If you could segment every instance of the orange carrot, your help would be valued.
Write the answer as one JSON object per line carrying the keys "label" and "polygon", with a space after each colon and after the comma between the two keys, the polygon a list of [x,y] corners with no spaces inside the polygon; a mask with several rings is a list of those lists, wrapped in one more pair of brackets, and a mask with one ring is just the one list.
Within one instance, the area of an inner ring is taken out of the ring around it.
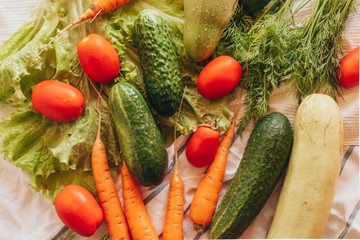
{"label": "orange carrot", "polygon": [[[172,178],[170,182],[170,187],[169,189],[167,206],[165,216],[162,240],[183,240],[183,229],[184,207],[184,185],[182,181],[178,172],[178,159],[176,145],[174,142],[175,161],[174,172]],[[183,97],[182,97],[178,114],[176,120],[174,130],[174,140],[176,140],[176,125],[177,125],[184,96],[186,89],[186,85],[184,90]]]}
{"label": "orange carrot", "polygon": [[159,239],[157,234],[153,226],[150,218],[148,214],[143,201],[142,196],[137,184],[128,169],[126,165],[125,161],[123,161],[121,169],[122,187],[124,201],[124,205],[125,215],[127,219],[129,226],[132,238],[135,240],[150,239]]}
{"label": "orange carrot", "polygon": [[[97,108],[99,115],[99,119],[97,135],[94,143],[92,149],[92,155],[91,159],[93,175],[98,196],[101,207],[103,209],[104,215],[105,220],[109,235],[111,240],[126,239],[131,239],[131,237],[127,223],[125,215],[122,208],[117,190],[109,168],[106,152],[106,149],[100,135],[101,113],[98,108],[98,102],[97,104]],[[100,100],[100,94],[99,97]]]}
{"label": "orange carrot", "polygon": [[233,119],[230,126],[220,141],[219,146],[214,159],[211,163],[204,177],[201,181],[195,194],[190,207],[190,219],[195,223],[200,225],[205,226],[209,225],[211,221],[216,208],[217,203],[219,195],[222,185],[225,173],[229,150],[230,149],[235,130],[235,124]]}
{"label": "orange carrot", "polygon": [[77,19],[73,22],[68,25],[55,36],[54,39],[55,39],[68,29],[80,23],[95,17],[100,16],[111,11],[116,9],[117,8],[130,2],[132,0],[95,0],[87,10]]}
{"label": "orange carrot", "polygon": [[[78,24],[85,21],[102,15],[116,9],[117,8],[130,2],[132,0],[95,0],[87,10],[77,19],[73,22],[69,24],[64,28],[60,31],[52,38],[50,40],[44,47],[40,49],[37,56],[40,56],[44,50],[46,50],[48,46],[54,42],[59,36],[69,29]],[[35,64],[36,60],[37,59],[33,59],[32,63],[29,65],[32,66]]]}
{"label": "orange carrot", "polygon": [[[183,240],[183,227],[184,195],[183,197],[184,191],[184,185],[178,173],[176,165],[174,171],[170,184],[170,188],[169,191],[167,207],[165,217],[163,233],[163,240],[177,240],[175,239]],[[174,164],[177,165],[177,163]]]}
{"label": "orange carrot", "polygon": [[68,25],[55,36],[55,38],[59,36],[59,35],[67,30],[72,27],[78,24],[95,17],[100,16],[126,4],[130,2],[132,0],[95,0],[87,10],[77,19],[73,22]]}

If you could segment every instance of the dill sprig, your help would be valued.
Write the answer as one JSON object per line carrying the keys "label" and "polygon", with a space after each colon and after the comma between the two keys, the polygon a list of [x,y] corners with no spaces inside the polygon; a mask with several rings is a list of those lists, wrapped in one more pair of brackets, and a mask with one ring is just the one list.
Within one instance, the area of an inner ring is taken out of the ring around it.
{"label": "dill sprig", "polygon": [[292,14],[292,9],[294,4],[294,0],[275,0],[254,23],[245,34],[240,34],[234,37],[237,41],[243,43],[233,52],[233,56],[244,65],[244,75],[241,82],[241,86],[246,89],[244,100],[245,111],[239,123],[238,131],[241,132],[246,128],[252,119],[256,120],[266,115],[269,107],[269,98],[273,90],[279,86],[284,75],[284,70],[286,63],[287,50],[291,38]]}
{"label": "dill sprig", "polygon": [[230,54],[244,66],[243,76],[240,85],[246,90],[243,104],[245,109],[239,123],[238,132],[242,132],[249,124],[251,120],[256,121],[267,114],[269,109],[269,99],[274,89],[286,84],[287,93],[293,94],[300,100],[306,95],[321,91],[326,94],[333,96],[340,94],[338,84],[336,80],[336,73],[341,52],[342,31],[354,0],[317,0],[309,18],[301,24],[295,22],[294,17],[297,12],[313,0],[306,0],[295,8],[295,0],[275,0],[270,2],[268,7],[254,19],[240,20],[245,17],[241,9],[235,13],[235,18],[228,26],[219,45],[217,54]]}
{"label": "dill sprig", "polygon": [[287,89],[294,92],[299,102],[306,96],[315,92],[322,92],[335,98],[336,96],[341,94],[338,82],[336,80],[336,72],[338,67],[339,59],[341,55],[341,49],[342,35],[346,19],[351,10],[353,0],[318,0],[312,13],[307,21],[302,28],[296,28],[294,35],[294,42],[293,49],[288,50],[290,51],[288,62],[292,63],[287,71],[286,79]]}
{"label": "dill sprig", "polygon": [[241,4],[238,4],[233,15],[233,17],[230,21],[223,33],[220,41],[213,55],[215,56],[226,55],[233,55],[237,52],[242,50],[242,47],[248,45],[245,43],[246,39],[246,34],[254,22],[253,18],[244,12]]}

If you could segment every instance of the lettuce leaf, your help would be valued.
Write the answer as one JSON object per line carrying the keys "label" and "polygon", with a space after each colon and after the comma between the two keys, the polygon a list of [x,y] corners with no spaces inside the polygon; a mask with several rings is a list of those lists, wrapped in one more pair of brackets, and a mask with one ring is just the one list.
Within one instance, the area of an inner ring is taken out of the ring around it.
{"label": "lettuce leaf", "polygon": [[[53,198],[62,187],[70,183],[77,183],[87,188],[96,196],[91,170],[91,148],[96,135],[98,115],[96,109],[97,94],[79,65],[76,52],[76,43],[90,33],[99,33],[109,40],[115,47],[121,60],[121,68],[119,77],[116,81],[123,80],[131,82],[140,88],[146,99],[142,78],[143,75],[134,41],[132,37],[133,21],[141,9],[150,8],[157,10],[168,20],[174,32],[173,37],[176,44],[184,80],[187,86],[184,103],[177,127],[181,134],[188,134],[195,130],[200,123],[208,123],[216,121],[217,125],[222,133],[228,128],[233,113],[227,106],[235,96],[231,95],[220,100],[210,101],[201,97],[196,90],[196,77],[203,65],[191,62],[186,53],[182,42],[183,4],[181,0],[145,0],[133,1],[126,5],[93,20],[79,24],[65,32],[51,44],[47,44],[60,30],[79,17],[90,4],[91,0],[43,0],[34,11],[33,17],[9,38],[0,48],[0,101],[9,104],[13,110],[9,117],[2,120],[0,124],[0,134],[3,138],[1,149],[6,159],[28,172],[31,177],[30,185],[37,191],[41,191],[45,197]],[[55,79],[69,83],[78,88],[85,95],[86,105],[83,116],[72,122],[62,123],[48,120],[31,109],[31,92],[34,84],[46,79]],[[109,164],[115,175],[121,162],[120,149],[108,105],[108,95],[112,84],[103,86],[100,110],[102,114],[101,131],[103,140],[107,148]],[[166,119],[158,115],[154,111],[154,115],[164,133],[164,137],[169,144],[172,140],[172,134],[167,134],[175,124],[175,116]]]}

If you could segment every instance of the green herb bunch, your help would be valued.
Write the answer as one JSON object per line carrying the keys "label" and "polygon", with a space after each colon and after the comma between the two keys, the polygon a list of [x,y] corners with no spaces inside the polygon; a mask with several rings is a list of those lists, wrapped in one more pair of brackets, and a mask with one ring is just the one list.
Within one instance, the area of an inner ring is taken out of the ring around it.
{"label": "green herb bunch", "polygon": [[288,62],[291,63],[285,78],[288,89],[294,91],[299,102],[306,96],[315,92],[322,92],[335,98],[336,96],[341,94],[339,85],[336,79],[336,73],[341,54],[341,49],[342,35],[346,19],[350,12],[353,0],[318,0],[312,14],[303,27],[295,29],[293,38],[295,43],[289,51],[290,52]]}
{"label": "green herb bunch", "polygon": [[247,21],[246,23],[236,24],[239,20],[235,19],[224,34],[232,44],[226,47],[226,51],[222,50],[221,54],[227,53],[235,57],[244,67],[243,77],[241,81],[241,85],[246,91],[244,100],[245,112],[239,123],[239,131],[241,132],[253,118],[256,119],[267,114],[268,108],[268,101],[273,89],[279,86],[284,75],[283,72],[286,63],[287,47],[291,37],[291,31],[289,19],[292,19],[292,9],[294,2],[293,0],[275,0],[253,22]]}
{"label": "green herb bunch", "polygon": [[242,132],[248,125],[251,120],[257,120],[267,114],[269,109],[269,99],[273,90],[285,84],[287,93],[296,97],[299,101],[307,95],[321,91],[334,97],[340,93],[336,79],[336,72],[341,53],[342,31],[354,0],[317,0],[309,18],[302,23],[295,22],[295,15],[307,4],[313,3],[309,0],[295,7],[295,0],[273,0],[256,18],[251,21],[244,17],[244,13],[241,9],[236,12],[233,20],[229,25],[223,36],[222,43],[218,46],[217,54],[229,54],[236,58],[244,67],[244,71],[240,86],[246,90],[244,101],[245,111],[240,120],[238,132]]}

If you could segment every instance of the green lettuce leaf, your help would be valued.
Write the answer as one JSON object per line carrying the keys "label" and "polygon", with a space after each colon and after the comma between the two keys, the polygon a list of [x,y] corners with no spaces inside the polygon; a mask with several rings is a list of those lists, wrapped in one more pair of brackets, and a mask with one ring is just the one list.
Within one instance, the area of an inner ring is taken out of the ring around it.
{"label": "green lettuce leaf", "polygon": [[[222,133],[228,128],[233,113],[227,106],[234,99],[233,95],[214,101],[206,100],[199,95],[196,89],[196,77],[204,65],[191,62],[186,54],[182,41],[183,5],[182,0],[145,0],[133,1],[126,5],[93,20],[76,25],[54,40],[52,44],[48,44],[49,40],[55,37],[58,32],[81,15],[90,4],[91,0],[43,0],[34,11],[33,17],[11,36],[0,48],[0,101],[9,104],[13,110],[9,117],[2,120],[0,124],[0,134],[3,139],[1,149],[6,159],[28,172],[31,177],[30,185],[36,190],[53,199],[57,192],[70,183],[77,183],[87,188],[96,195],[91,169],[91,148],[96,135],[98,114],[96,108],[97,94],[78,62],[75,44],[89,33],[99,33],[111,42],[117,50],[121,63],[120,75],[116,81],[123,80],[131,82],[139,88],[146,98],[142,79],[143,75],[134,41],[132,37],[134,19],[142,9],[151,8],[160,12],[169,22],[174,32],[173,37],[176,44],[184,80],[187,86],[184,102],[177,128],[181,134],[188,134],[195,130],[199,124],[215,122]],[[52,121],[33,111],[31,105],[31,91],[35,84],[46,79],[55,79],[69,83],[79,89],[85,95],[86,105],[83,115],[75,121],[64,123]],[[115,176],[121,162],[120,149],[108,104],[108,94],[113,84],[103,85],[100,109],[102,115],[101,128],[102,138],[106,146],[109,164]],[[166,119],[153,112],[162,130],[167,143],[173,142],[171,130],[175,124],[175,116]],[[93,84],[99,89],[99,84]]]}

